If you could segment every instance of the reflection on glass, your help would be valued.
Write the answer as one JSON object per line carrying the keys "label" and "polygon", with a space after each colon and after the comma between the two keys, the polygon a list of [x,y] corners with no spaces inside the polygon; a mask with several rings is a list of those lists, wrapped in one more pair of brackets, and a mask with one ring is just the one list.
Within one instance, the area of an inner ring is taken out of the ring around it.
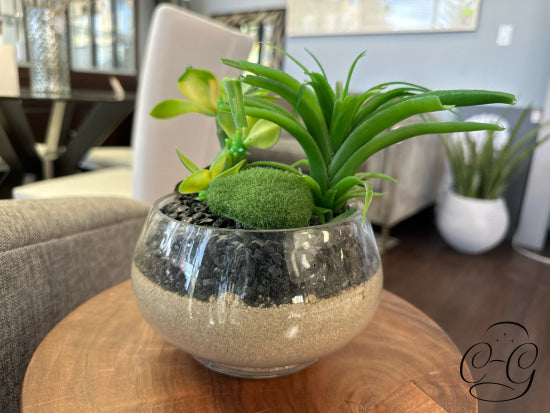
{"label": "reflection on glass", "polygon": [[134,0],[95,0],[93,9],[91,14],[92,22],[92,40],[95,52],[94,57],[94,67],[102,71],[128,73],[133,73],[135,70],[134,19]]}
{"label": "reflection on glass", "polygon": [[92,48],[90,32],[91,23],[90,8],[90,0],[72,0],[70,6],[70,27],[69,25],[70,32],[71,64],[74,70],[84,70],[93,66],[92,61]]}
{"label": "reflection on glass", "polygon": [[92,16],[93,32],[96,50],[96,58],[95,67],[101,70],[106,71],[114,68],[113,55],[113,22],[111,14],[111,0],[104,0],[102,1],[96,1],[94,12]]}
{"label": "reflection on glass", "polygon": [[135,54],[134,35],[135,31],[134,24],[134,2],[126,0],[116,0],[116,27],[117,31],[116,38],[116,53],[119,70],[127,72],[133,72],[135,68]]}
{"label": "reflection on glass", "polygon": [[[71,0],[68,12],[68,23],[70,56],[72,69],[82,71],[94,71],[98,70],[112,73],[135,74],[135,28],[134,24],[135,6],[135,0]],[[0,0],[0,44],[13,44],[16,49],[18,63],[28,64],[26,37],[23,8],[23,0]]]}

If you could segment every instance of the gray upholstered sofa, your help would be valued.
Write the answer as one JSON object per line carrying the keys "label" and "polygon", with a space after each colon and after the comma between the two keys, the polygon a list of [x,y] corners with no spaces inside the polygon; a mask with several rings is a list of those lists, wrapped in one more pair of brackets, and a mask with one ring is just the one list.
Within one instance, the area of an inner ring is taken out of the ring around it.
{"label": "gray upholstered sofa", "polygon": [[129,199],[105,198],[82,198],[17,201],[4,199],[0,203],[0,413],[18,412],[21,386],[25,371],[34,351],[45,336],[59,321],[80,304],[109,287],[129,278],[133,251],[149,207]]}

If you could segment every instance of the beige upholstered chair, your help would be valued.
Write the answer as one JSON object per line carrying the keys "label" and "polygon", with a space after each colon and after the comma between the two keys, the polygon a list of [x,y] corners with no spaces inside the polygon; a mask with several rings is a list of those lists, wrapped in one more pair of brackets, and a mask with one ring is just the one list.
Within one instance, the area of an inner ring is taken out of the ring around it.
{"label": "beige upholstered chair", "polygon": [[134,200],[118,198],[87,198],[36,200],[0,200],[0,413],[18,412],[21,386],[26,368],[36,348],[48,332],[63,318],[80,304],[107,288],[129,278],[133,251],[149,208]]}

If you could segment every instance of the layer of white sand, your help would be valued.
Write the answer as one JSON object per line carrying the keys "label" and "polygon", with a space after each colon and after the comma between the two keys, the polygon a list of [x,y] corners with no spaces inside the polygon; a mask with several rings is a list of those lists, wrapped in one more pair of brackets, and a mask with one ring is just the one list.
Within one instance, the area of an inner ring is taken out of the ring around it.
{"label": "layer of white sand", "polygon": [[[378,304],[383,282],[381,269],[364,284],[346,289],[336,296],[327,299],[303,298],[306,302],[268,307],[250,307],[233,294],[225,294],[216,300],[205,302],[165,290],[146,277],[134,266],[132,272],[132,285],[140,310],[147,321],[166,339],[187,352],[204,359],[233,366],[264,368],[294,365],[312,361],[342,346],[363,329],[370,320]],[[295,301],[301,301],[299,296]]]}

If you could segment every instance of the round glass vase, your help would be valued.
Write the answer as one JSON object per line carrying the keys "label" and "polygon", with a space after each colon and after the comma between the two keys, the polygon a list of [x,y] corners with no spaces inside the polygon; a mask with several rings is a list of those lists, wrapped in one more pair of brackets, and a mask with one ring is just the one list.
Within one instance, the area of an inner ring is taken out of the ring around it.
{"label": "round glass vase", "polygon": [[336,222],[322,225],[284,230],[249,230],[218,228],[193,225],[170,218],[163,211],[165,206],[177,201],[179,195],[173,194],[162,198],[152,208],[136,248],[132,270],[132,285],[139,309],[147,322],[168,341],[192,355],[201,363],[213,370],[238,377],[265,378],[280,376],[298,371],[346,344],[366,326],[377,308],[383,284],[381,261],[370,223],[361,223],[361,205],[353,215]]}

